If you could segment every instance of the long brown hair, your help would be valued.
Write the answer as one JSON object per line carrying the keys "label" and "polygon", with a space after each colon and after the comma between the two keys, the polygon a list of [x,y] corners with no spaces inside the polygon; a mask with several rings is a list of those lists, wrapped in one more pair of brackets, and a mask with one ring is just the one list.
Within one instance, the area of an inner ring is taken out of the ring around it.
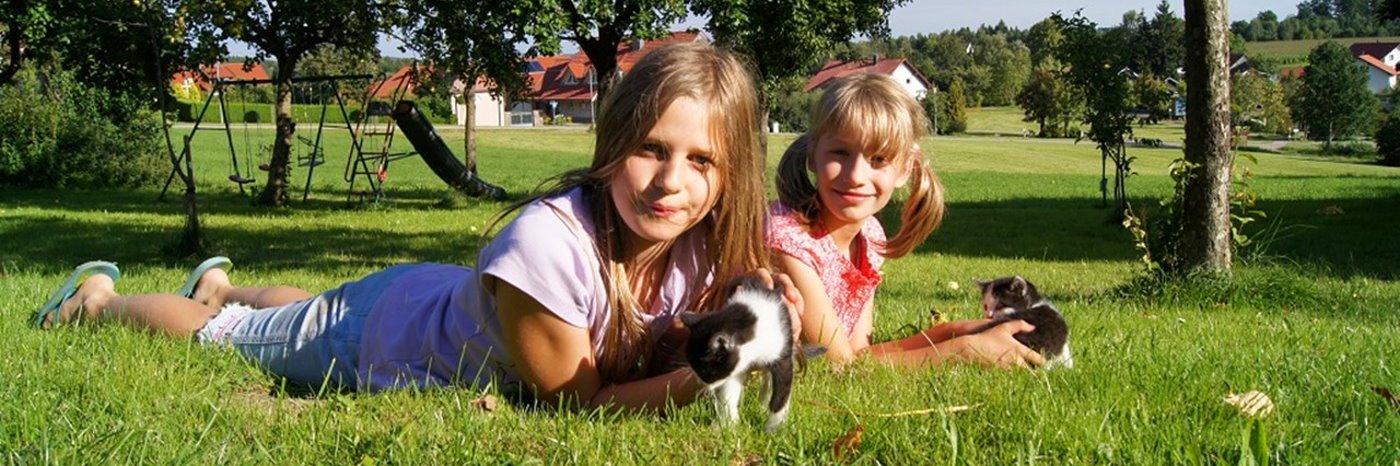
{"label": "long brown hair", "polygon": [[809,131],[797,139],[785,152],[778,166],[776,180],[780,202],[794,211],[804,224],[811,226],[817,221],[824,206],[808,173],[814,150],[820,138],[837,133],[858,134],[863,147],[870,153],[889,155],[895,167],[905,164],[909,179],[909,194],[901,215],[902,222],[898,233],[881,246],[881,255],[892,258],[906,255],[923,242],[940,225],[944,212],[943,189],[924,154],[917,146],[917,141],[926,135],[929,125],[921,107],[906,90],[887,76],[871,73],[860,73],[842,77],[833,81],[814,106]]}
{"label": "long brown hair", "polygon": [[605,381],[626,381],[638,377],[647,348],[640,348],[645,333],[638,314],[643,307],[630,288],[631,280],[622,261],[625,225],[609,195],[607,185],[629,156],[638,151],[651,129],[676,99],[687,97],[707,104],[716,167],[719,171],[719,196],[710,214],[703,222],[709,233],[703,252],[714,273],[711,286],[690,292],[693,309],[711,309],[718,306],[717,288],[744,272],[769,265],[763,248],[764,182],[765,163],[763,153],[759,151],[756,84],[748,68],[729,52],[702,43],[681,43],[660,47],[646,55],[612,88],[599,109],[593,162],[589,167],[564,173],[542,194],[515,204],[497,219],[539,199],[556,196],[580,187],[595,229],[594,238],[607,291],[610,312],[599,369]]}

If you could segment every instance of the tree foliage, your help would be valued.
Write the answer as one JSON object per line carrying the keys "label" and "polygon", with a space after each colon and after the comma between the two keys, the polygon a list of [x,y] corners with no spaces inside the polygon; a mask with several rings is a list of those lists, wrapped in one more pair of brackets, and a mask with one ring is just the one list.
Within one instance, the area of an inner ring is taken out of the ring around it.
{"label": "tree foliage", "polygon": [[1251,131],[1279,134],[1287,134],[1293,125],[1285,96],[1284,85],[1257,72],[1235,74],[1231,79],[1231,114],[1236,128],[1247,128]]}
{"label": "tree foliage", "polygon": [[1032,69],[1029,79],[1016,98],[1017,104],[1023,111],[1024,115],[1023,121],[1038,123],[1038,137],[1063,137],[1070,134],[1070,128],[1078,116],[1079,109],[1083,102],[1065,77],[1065,71],[1058,61],[1050,57]]}
{"label": "tree foliage", "polygon": [[[1126,43],[1124,29],[1113,29],[1101,32],[1096,23],[1076,13],[1075,17],[1058,19],[1064,24],[1064,40],[1056,50],[1056,55],[1068,68],[1068,80],[1086,100],[1081,119],[1088,127],[1087,137],[1100,149],[1104,163],[1112,160],[1114,167],[1114,190],[1115,208],[1112,214],[1113,219],[1121,216],[1127,207],[1126,179],[1130,174],[1131,157],[1126,154],[1125,141],[1132,132],[1131,110],[1132,106],[1131,87],[1124,69],[1133,51],[1120,45]],[[1099,187],[1107,200],[1107,183],[1106,174]]]}
{"label": "tree foliage", "polygon": [[805,81],[812,70],[819,66],[836,51],[836,46],[860,34],[875,38],[888,36],[887,16],[889,11],[908,0],[692,0],[690,6],[691,12],[707,19],[707,29],[717,43],[749,57],[754,67],[770,112],[777,96],[794,81]]}
{"label": "tree foliage", "polygon": [[1366,71],[1357,64],[1346,47],[1334,41],[1327,41],[1315,48],[1309,55],[1309,62],[1302,79],[1302,84],[1292,110],[1295,119],[1305,131],[1310,139],[1326,141],[1325,147],[1330,150],[1332,141],[1337,138],[1369,133],[1376,113],[1378,101],[1368,90]]}
{"label": "tree foliage", "polygon": [[1274,11],[1268,10],[1258,13],[1253,19],[1236,21],[1229,26],[1232,32],[1248,41],[1303,40],[1354,37],[1394,36],[1400,34],[1400,2],[1393,0],[1307,0],[1297,4],[1296,14],[1282,19]]}
{"label": "tree foliage", "polygon": [[[556,8],[548,9],[550,16],[539,18],[543,23],[557,26],[558,39],[573,41],[590,60],[598,83],[597,97],[600,102],[611,88],[618,75],[617,53],[619,45],[628,39],[650,39],[662,36],[668,32],[671,25],[686,17],[686,4],[684,0],[638,0],[623,2],[600,0],[558,0]],[[557,42],[551,39],[544,43]]]}

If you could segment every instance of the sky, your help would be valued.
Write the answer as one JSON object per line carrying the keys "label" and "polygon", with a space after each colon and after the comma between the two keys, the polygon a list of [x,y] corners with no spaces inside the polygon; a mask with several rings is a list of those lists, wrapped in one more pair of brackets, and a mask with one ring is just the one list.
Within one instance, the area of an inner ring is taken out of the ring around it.
{"label": "sky", "polygon": [[[922,33],[933,33],[965,27],[974,28],[983,24],[993,25],[1004,20],[1008,26],[1024,29],[1058,11],[1068,16],[1079,10],[1089,19],[1105,26],[1120,24],[1124,11],[1140,10],[1150,17],[1155,13],[1159,0],[1083,0],[1075,2],[1061,2],[1037,0],[984,0],[972,2],[964,0],[912,0],[891,12],[889,21],[893,36],[907,36]],[[1253,19],[1260,11],[1273,10],[1280,19],[1296,14],[1298,0],[1233,0],[1228,2],[1230,22]],[[390,39],[382,39],[379,47],[383,56],[413,56],[398,49],[399,43]],[[677,25],[676,30],[691,27],[703,28],[705,22],[700,18],[692,17]],[[230,44],[230,53],[235,56],[251,55],[247,45],[235,42]],[[1173,12],[1179,17],[1183,16],[1183,0],[1169,0]],[[570,44],[561,44],[565,53],[572,53],[577,49]]]}

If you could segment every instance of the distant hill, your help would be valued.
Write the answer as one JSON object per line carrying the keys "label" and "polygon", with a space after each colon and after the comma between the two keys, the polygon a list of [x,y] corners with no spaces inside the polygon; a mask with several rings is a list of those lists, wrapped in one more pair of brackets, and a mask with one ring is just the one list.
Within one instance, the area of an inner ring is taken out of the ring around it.
{"label": "distant hill", "polygon": [[1251,57],[1265,57],[1277,60],[1283,66],[1299,66],[1306,65],[1308,55],[1313,48],[1328,40],[1332,40],[1347,46],[1360,42],[1400,42],[1400,36],[1390,36],[1388,37],[1367,37],[1308,40],[1276,41],[1250,42],[1246,43],[1247,55]]}

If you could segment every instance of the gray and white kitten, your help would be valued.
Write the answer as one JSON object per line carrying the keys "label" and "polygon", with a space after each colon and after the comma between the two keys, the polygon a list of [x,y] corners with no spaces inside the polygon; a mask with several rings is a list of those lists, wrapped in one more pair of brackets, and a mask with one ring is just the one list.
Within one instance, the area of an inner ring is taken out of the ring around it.
{"label": "gray and white kitten", "polygon": [[680,317],[690,333],[686,346],[686,359],[691,368],[706,385],[706,390],[712,394],[722,425],[731,426],[737,423],[744,384],[752,371],[766,372],[769,377],[768,390],[768,405],[769,417],[766,428],[769,433],[775,432],[788,416],[794,371],[792,323],[783,298],[782,286],[771,289],[756,278],[748,278],[741,281],[725,305],[717,311],[702,313],[682,313]]}
{"label": "gray and white kitten", "polygon": [[1019,276],[997,278],[990,281],[976,281],[982,290],[982,308],[986,318],[995,319],[982,330],[989,329],[1010,320],[1024,320],[1035,327],[1034,331],[1013,335],[1017,341],[1045,356],[1047,369],[1059,366],[1072,368],[1073,361],[1068,341],[1069,331],[1067,323],[1060,312],[1047,300],[1040,295],[1033,284]]}

